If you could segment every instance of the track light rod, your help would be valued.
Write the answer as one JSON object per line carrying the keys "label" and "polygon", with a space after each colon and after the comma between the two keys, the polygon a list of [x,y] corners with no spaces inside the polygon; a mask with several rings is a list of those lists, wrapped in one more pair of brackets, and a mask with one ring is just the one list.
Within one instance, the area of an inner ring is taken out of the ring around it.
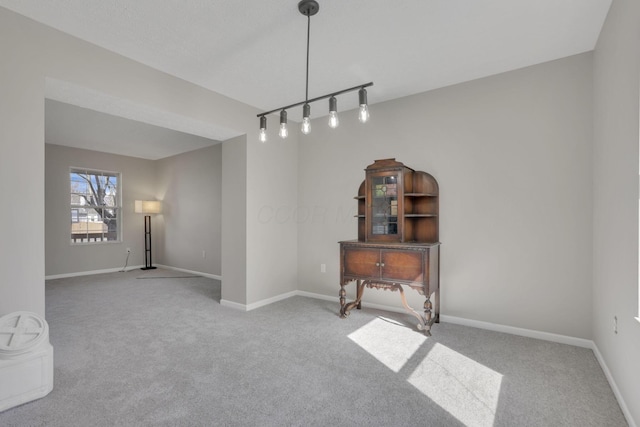
{"label": "track light rod", "polygon": [[310,115],[310,103],[331,97],[329,104],[330,110],[330,117],[329,126],[333,128],[338,127],[337,108],[337,101],[335,96],[349,92],[359,90],[359,118],[360,122],[364,123],[368,121],[369,115],[365,88],[373,85],[373,82],[363,84],[331,93],[311,99],[309,99],[309,68],[310,26],[311,16],[315,15],[319,10],[319,5],[317,0],[300,0],[298,4],[298,9],[301,14],[307,17],[307,35],[306,58],[305,95],[305,100],[258,114],[257,115],[260,119],[260,127],[259,140],[266,143],[267,137],[266,127],[267,115],[275,112],[280,111],[280,128],[279,135],[283,138],[287,138],[287,123],[286,110],[303,105],[303,117],[301,131],[305,135],[309,133],[311,128]]}
{"label": "track light rod", "polygon": [[307,32],[306,65],[306,75],[305,96],[305,101],[308,102],[308,93],[309,71],[309,57],[310,35],[310,26],[311,14],[307,14],[308,22]]}
{"label": "track light rod", "polygon": [[335,96],[363,88],[369,87],[373,85],[373,81],[368,83],[356,86],[346,89],[321,96],[311,99],[303,101],[293,104],[282,107],[277,108],[263,113],[257,114],[257,117],[262,117],[277,111],[290,109],[307,103],[311,103],[320,100],[330,98],[331,96]]}

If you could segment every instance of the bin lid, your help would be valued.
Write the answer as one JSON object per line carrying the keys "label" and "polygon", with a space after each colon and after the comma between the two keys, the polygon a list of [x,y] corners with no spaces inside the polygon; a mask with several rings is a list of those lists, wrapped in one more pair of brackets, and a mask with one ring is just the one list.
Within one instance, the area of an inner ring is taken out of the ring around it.
{"label": "bin lid", "polygon": [[44,342],[48,343],[48,325],[46,321],[35,313],[24,311],[19,311],[0,317],[0,359],[11,359],[37,349]]}

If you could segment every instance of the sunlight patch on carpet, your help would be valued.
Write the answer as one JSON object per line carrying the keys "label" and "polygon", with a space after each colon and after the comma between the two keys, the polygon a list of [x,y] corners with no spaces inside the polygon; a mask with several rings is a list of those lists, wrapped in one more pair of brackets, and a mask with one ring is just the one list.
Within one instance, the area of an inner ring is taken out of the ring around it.
{"label": "sunlight patch on carpet", "polygon": [[493,425],[499,398],[503,375],[441,344],[436,343],[425,358],[410,376],[408,382],[464,424],[470,426],[482,426]]}
{"label": "sunlight patch on carpet", "polygon": [[424,334],[416,331],[394,320],[378,317],[352,333],[348,337],[366,351],[394,372],[399,372],[406,363],[427,339]]}

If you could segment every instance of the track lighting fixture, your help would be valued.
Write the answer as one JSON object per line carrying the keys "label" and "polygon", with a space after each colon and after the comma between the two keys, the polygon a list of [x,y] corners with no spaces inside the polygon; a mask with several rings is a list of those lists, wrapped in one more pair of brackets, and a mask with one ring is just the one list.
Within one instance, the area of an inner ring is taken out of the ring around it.
{"label": "track lighting fixture", "polygon": [[257,115],[260,119],[260,141],[265,142],[267,138],[266,129],[266,116],[280,110],[280,127],[279,134],[281,138],[286,138],[288,134],[287,125],[287,114],[286,110],[294,107],[303,106],[303,118],[301,128],[303,134],[309,134],[311,130],[310,115],[310,103],[324,99],[329,98],[329,127],[336,128],[339,123],[337,112],[337,101],[336,96],[352,91],[359,90],[359,110],[358,117],[361,123],[366,123],[369,118],[366,87],[372,86],[373,82],[363,84],[321,96],[309,99],[308,94],[309,72],[309,52],[310,30],[310,18],[319,11],[319,3],[315,0],[301,0],[298,4],[298,11],[307,18],[306,77],[305,100],[300,102],[261,113]]}

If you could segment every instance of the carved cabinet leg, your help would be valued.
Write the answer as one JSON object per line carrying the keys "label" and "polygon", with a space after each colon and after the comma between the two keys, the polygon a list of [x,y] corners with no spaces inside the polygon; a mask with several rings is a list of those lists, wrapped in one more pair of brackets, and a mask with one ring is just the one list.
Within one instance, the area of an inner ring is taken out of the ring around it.
{"label": "carved cabinet leg", "polygon": [[417,326],[418,329],[425,331],[426,334],[430,336],[429,325],[421,314],[417,312],[408,304],[405,296],[404,291],[401,285],[392,285],[391,289],[399,291],[402,303],[404,307],[407,312],[413,315],[417,318],[419,322]]}
{"label": "carved cabinet leg", "polygon": [[429,297],[427,297],[424,304],[424,311],[425,323],[430,326],[433,322],[432,321],[432,303]]}
{"label": "carved cabinet leg", "polygon": [[363,294],[364,282],[365,281],[359,280],[357,282],[356,295],[356,299],[352,302],[345,304],[346,298],[346,293],[344,290],[344,284],[341,284],[340,298],[341,308],[340,315],[341,313],[341,318],[345,318],[349,316],[351,309],[360,305],[361,299]]}

